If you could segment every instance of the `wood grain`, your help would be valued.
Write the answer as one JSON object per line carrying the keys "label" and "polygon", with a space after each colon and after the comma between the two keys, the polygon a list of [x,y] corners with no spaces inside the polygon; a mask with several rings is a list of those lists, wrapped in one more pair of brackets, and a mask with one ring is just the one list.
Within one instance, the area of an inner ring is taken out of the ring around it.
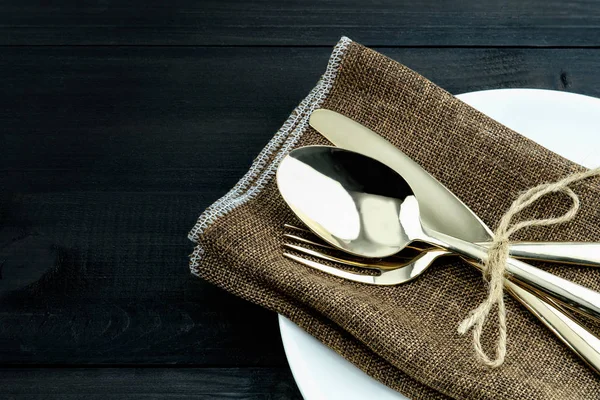
{"label": "wood grain", "polygon": [[21,45],[92,45],[280,45],[284,46],[313,45],[330,46],[343,35],[370,46],[574,46],[587,47],[600,45],[600,2],[589,0],[563,1],[558,0],[458,1],[443,2],[436,0],[409,1],[405,0],[366,1],[362,0],[297,0],[277,2],[265,0],[246,1],[240,0],[201,1],[185,0],[174,2],[136,0],[125,2],[110,0],[83,2],[70,0],[49,3],[43,6],[32,0],[25,0],[18,3],[4,2],[0,4],[0,44]]}
{"label": "wood grain", "polygon": [[[68,193],[42,193],[17,195],[11,203],[1,205],[11,219],[2,221],[3,232],[21,231],[24,238],[12,241],[0,251],[2,257],[21,241],[28,240],[21,257],[13,257],[14,264],[4,263],[5,276],[12,268],[24,274],[31,270],[37,280],[22,288],[0,294],[0,358],[3,363],[154,363],[176,363],[223,366],[285,365],[275,314],[238,299],[190,275],[186,259],[192,248],[185,232],[198,213],[197,203],[212,192],[172,193],[74,192]],[[55,251],[53,258],[35,257],[51,250]],[[39,265],[47,266],[47,271],[37,279]]]}
{"label": "wood grain", "polygon": [[288,369],[276,368],[138,368],[28,368],[0,369],[0,396],[5,400],[20,399],[49,399],[66,400],[86,398],[91,400],[120,399],[221,399],[302,400]]}
{"label": "wood grain", "polygon": [[[237,181],[296,104],[307,94],[324,70],[330,48],[72,47],[5,48],[0,63],[1,82],[0,123],[3,128],[0,164],[0,262],[0,360],[12,364],[180,364],[235,367],[248,366],[282,367],[286,365],[274,314],[240,300],[189,275],[187,264],[192,245],[185,237],[201,211],[228,190]],[[416,70],[454,93],[501,87],[532,87],[564,90],[600,96],[600,49],[384,49],[380,51]]]}
{"label": "wood grain", "polygon": [[39,2],[25,0],[18,2],[0,2],[0,127],[0,361],[9,368],[0,369],[0,398],[15,399],[163,399],[300,399],[282,348],[276,315],[239,299],[190,275],[186,264],[193,245],[185,237],[202,210],[225,193],[245,173],[252,160],[323,73],[332,46],[344,34],[411,67],[454,94],[492,88],[529,87],[570,91],[600,97],[600,3],[592,0],[423,1],[389,0],[196,1],[114,0]]}

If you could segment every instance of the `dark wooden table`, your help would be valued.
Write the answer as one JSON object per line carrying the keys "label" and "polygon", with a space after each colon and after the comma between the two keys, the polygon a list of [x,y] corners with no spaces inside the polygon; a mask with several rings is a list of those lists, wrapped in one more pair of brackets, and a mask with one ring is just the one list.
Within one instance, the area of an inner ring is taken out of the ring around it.
{"label": "dark wooden table", "polygon": [[300,399],[280,341],[276,316],[189,275],[187,261],[193,245],[185,238],[200,212],[234,185],[297,103],[307,94],[324,70],[332,46],[344,34],[411,67],[453,93],[504,87],[531,87],[570,91],[600,97],[600,3],[594,0],[354,1],[350,0],[272,1],[77,1],[22,1],[0,1],[0,166],[0,398],[79,398]]}

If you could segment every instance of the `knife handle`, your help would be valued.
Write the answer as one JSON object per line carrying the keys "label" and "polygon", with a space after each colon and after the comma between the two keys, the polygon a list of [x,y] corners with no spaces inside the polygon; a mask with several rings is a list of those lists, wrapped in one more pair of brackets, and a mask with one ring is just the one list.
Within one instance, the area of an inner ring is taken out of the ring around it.
{"label": "knife handle", "polygon": [[[600,243],[596,242],[538,242],[510,242],[510,253],[511,257],[525,260],[533,260],[563,264],[568,264],[592,267],[600,267]],[[429,251],[437,247],[424,243],[410,244],[410,248],[421,251]],[[477,245],[487,248],[490,246],[490,242],[476,242]]]}
{"label": "knife handle", "polygon": [[586,242],[515,242],[510,244],[510,254],[514,257],[524,259],[545,261],[557,263],[573,264],[596,267],[600,267],[600,243]]}

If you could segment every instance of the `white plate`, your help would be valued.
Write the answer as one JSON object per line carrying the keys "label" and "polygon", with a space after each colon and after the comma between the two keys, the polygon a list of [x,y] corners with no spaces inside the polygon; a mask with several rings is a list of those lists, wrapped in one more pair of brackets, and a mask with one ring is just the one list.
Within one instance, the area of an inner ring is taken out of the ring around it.
{"label": "white plate", "polygon": [[[564,92],[530,89],[500,89],[462,94],[457,97],[496,120],[561,155],[589,168],[600,166],[600,131],[598,124],[600,113],[600,99]],[[279,315],[280,329],[286,354],[294,377],[305,400],[351,400],[358,399],[399,400],[407,398],[370,377],[287,319]]]}

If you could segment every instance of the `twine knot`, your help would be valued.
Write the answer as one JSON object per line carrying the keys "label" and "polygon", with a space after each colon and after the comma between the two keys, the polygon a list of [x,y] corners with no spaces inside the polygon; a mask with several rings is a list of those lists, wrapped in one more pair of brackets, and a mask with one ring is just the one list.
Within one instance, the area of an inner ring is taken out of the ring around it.
{"label": "twine knot", "polygon": [[[485,300],[477,307],[469,312],[468,316],[461,322],[458,328],[459,334],[464,334],[473,329],[473,345],[477,358],[484,364],[492,368],[500,367],[505,360],[507,345],[507,335],[506,312],[503,294],[506,265],[510,250],[510,236],[521,229],[531,226],[547,226],[567,222],[573,219],[579,210],[580,206],[580,201],[569,185],[600,174],[600,168],[594,169],[570,175],[563,179],[553,183],[545,183],[529,189],[518,197],[501,219],[495,232],[493,240],[488,249],[488,256],[483,265],[484,278],[488,286],[488,294]],[[512,219],[518,214],[541,198],[552,193],[563,193],[570,197],[572,204],[569,210],[559,217],[527,220],[512,224]],[[481,337],[486,320],[493,307],[497,306],[498,324],[498,340],[496,346],[495,358],[490,358],[482,348]]]}

